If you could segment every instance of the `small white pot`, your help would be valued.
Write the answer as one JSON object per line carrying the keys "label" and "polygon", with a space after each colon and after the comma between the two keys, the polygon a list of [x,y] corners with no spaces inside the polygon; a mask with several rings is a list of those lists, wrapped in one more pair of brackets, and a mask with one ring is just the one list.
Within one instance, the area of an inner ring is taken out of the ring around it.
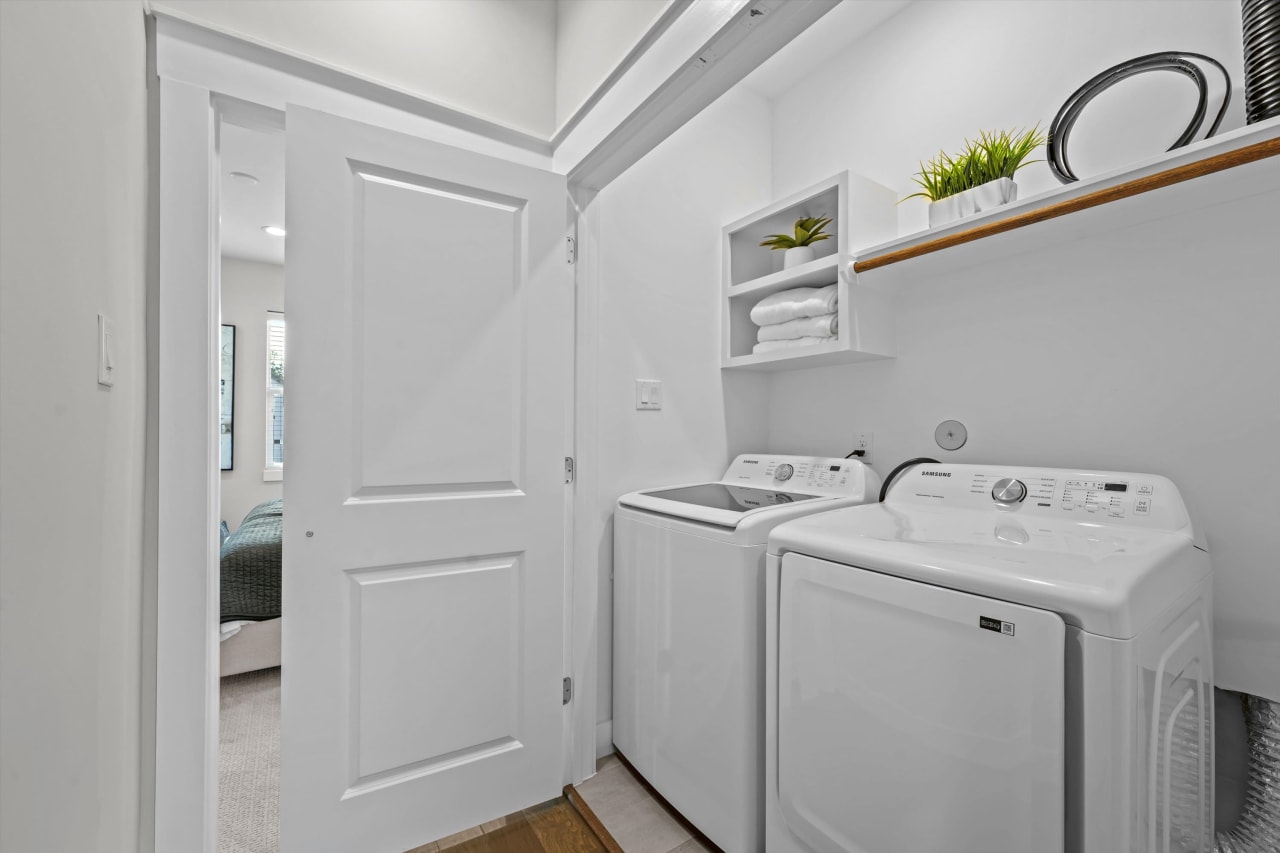
{"label": "small white pot", "polygon": [[991,210],[1016,200],[1017,194],[1017,185],[1011,178],[1001,178],[975,187],[963,194],[971,194],[976,212]]}
{"label": "small white pot", "polygon": [[930,203],[928,207],[928,222],[930,228],[946,224],[961,217],[957,194]]}
{"label": "small white pot", "polygon": [[1000,178],[929,204],[929,227],[935,227],[981,212],[991,210],[1016,200],[1017,194],[1017,184],[1010,178]]}
{"label": "small white pot", "polygon": [[789,269],[816,259],[815,249],[811,246],[800,246],[784,250],[783,263],[783,269]]}

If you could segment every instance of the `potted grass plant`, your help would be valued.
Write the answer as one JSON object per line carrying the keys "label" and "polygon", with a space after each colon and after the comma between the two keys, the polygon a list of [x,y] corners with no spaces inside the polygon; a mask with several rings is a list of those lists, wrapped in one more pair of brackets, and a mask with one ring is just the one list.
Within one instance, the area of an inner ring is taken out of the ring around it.
{"label": "potted grass plant", "polygon": [[1046,139],[1038,124],[1029,130],[1015,131],[981,131],[976,142],[966,139],[963,150],[954,156],[941,152],[932,160],[920,163],[920,170],[913,179],[922,189],[906,198],[922,197],[929,200],[929,226],[933,227],[1016,200],[1017,187],[1012,178],[1017,170],[1035,161],[1027,159]]}
{"label": "potted grass plant", "polygon": [[783,268],[788,269],[815,259],[816,253],[812,244],[830,238],[830,234],[825,233],[825,228],[832,220],[828,217],[807,217],[796,220],[794,227],[794,234],[777,234],[767,235],[760,245],[775,250],[784,250]]}

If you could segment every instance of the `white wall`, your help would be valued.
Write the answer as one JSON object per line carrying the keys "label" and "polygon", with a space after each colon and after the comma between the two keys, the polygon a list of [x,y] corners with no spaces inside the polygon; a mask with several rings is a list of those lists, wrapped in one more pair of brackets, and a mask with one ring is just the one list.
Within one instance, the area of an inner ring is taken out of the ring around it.
{"label": "white wall", "polygon": [[[1236,89],[1224,128],[1243,125],[1242,54],[1239,3],[1218,1],[1147,0],[1023,0],[1014,4],[1000,0],[918,0],[820,68],[821,78],[806,80],[774,100],[774,185],[781,196],[849,167],[906,195],[918,190],[910,176],[941,148],[953,152],[981,129],[1029,127],[1039,122],[1046,131],[1064,100],[1093,75],[1123,60],[1162,50],[1197,51],[1219,59],[1228,70]],[[1024,197],[1060,186],[1044,163],[1035,163],[1018,172],[1019,196]],[[912,200],[898,207],[903,234],[927,227],[926,201]],[[1119,122],[1164,121],[1121,97]],[[1096,104],[1113,116],[1117,100],[1105,95]],[[1084,117],[1076,141],[1087,142]]]}
{"label": "white wall", "polygon": [[[1168,475],[1178,484],[1209,544],[1216,571],[1216,665],[1220,685],[1280,699],[1280,578],[1273,531],[1280,512],[1273,439],[1280,427],[1275,319],[1280,313],[1273,228],[1280,200],[1272,194],[1092,237],[1054,248],[931,275],[897,288],[899,353],[896,360],[775,374],[770,381],[770,450],[846,453],[854,429],[875,431],[875,466],[882,475],[901,459],[921,455],[961,462],[993,462],[1147,471]],[[1235,3],[1078,3],[1009,4],[915,3],[828,67],[821,96],[799,89],[775,102],[773,156],[775,189],[779,195],[847,167],[904,190],[916,158],[980,128],[1047,120],[1076,85],[1115,61],[1157,49],[1199,50],[1222,59],[1239,81],[1239,9]],[[971,440],[961,451],[946,454],[933,442],[932,429],[947,417],[966,423]],[[1009,75],[981,52],[954,49],[989,32],[1000,33],[994,57],[1035,71]],[[995,79],[1009,82],[990,98],[978,97]]]}
{"label": "white wall", "polygon": [[[0,388],[0,730],[0,850],[87,850],[124,853],[138,849],[145,406],[145,257],[147,160],[144,22],[139,2],[0,2]],[[97,312],[113,317],[118,337],[115,387],[97,386]]]}
{"label": "white wall", "polygon": [[554,129],[556,12],[554,0],[431,0],[427,2],[401,2],[397,0],[257,0],[253,2],[227,2],[223,0],[157,0],[151,5],[159,11],[170,11],[403,90],[432,101],[547,139]]}
{"label": "white wall", "polygon": [[[611,719],[612,512],[618,496],[648,486],[719,478],[734,454],[762,449],[766,441],[763,376],[721,373],[718,358],[720,311],[720,227],[768,203],[769,111],[764,100],[741,90],[726,95],[670,137],[598,194],[588,210],[598,237],[599,362],[597,366],[599,469],[583,473],[594,477],[600,500],[596,518],[576,520],[599,530],[599,721]],[[634,379],[662,380],[664,399],[662,411],[635,411]]]}
{"label": "white wall", "polygon": [[556,0],[555,127],[560,128],[598,87],[641,38],[671,0]]}
{"label": "white wall", "polygon": [[224,257],[221,270],[221,323],[236,326],[236,362],[233,423],[233,470],[221,472],[221,517],[233,532],[251,507],[263,501],[281,497],[283,482],[264,482],[266,427],[265,397],[266,391],[266,320],[268,311],[283,311],[284,270],[282,266]]}

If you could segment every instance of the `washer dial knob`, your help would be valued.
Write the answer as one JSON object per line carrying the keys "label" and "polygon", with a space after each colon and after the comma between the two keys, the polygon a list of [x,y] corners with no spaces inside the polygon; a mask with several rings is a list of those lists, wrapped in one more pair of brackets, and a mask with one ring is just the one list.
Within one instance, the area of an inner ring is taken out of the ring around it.
{"label": "washer dial knob", "polygon": [[994,500],[1004,504],[1015,504],[1024,500],[1027,493],[1026,485],[1019,480],[1010,478],[1002,478],[995,483],[991,493]]}
{"label": "washer dial knob", "polygon": [[794,467],[790,464],[785,463],[777,466],[775,473],[775,479],[780,482],[784,482],[790,479],[794,473]]}

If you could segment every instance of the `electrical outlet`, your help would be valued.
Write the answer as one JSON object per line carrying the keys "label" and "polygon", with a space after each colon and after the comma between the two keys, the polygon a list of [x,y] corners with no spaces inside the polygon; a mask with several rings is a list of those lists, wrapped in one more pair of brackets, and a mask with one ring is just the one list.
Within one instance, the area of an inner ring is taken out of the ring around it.
{"label": "electrical outlet", "polygon": [[873,454],[873,449],[874,433],[867,431],[855,432],[854,445],[854,451],[862,451],[862,455],[855,457],[864,462],[868,462]]}

